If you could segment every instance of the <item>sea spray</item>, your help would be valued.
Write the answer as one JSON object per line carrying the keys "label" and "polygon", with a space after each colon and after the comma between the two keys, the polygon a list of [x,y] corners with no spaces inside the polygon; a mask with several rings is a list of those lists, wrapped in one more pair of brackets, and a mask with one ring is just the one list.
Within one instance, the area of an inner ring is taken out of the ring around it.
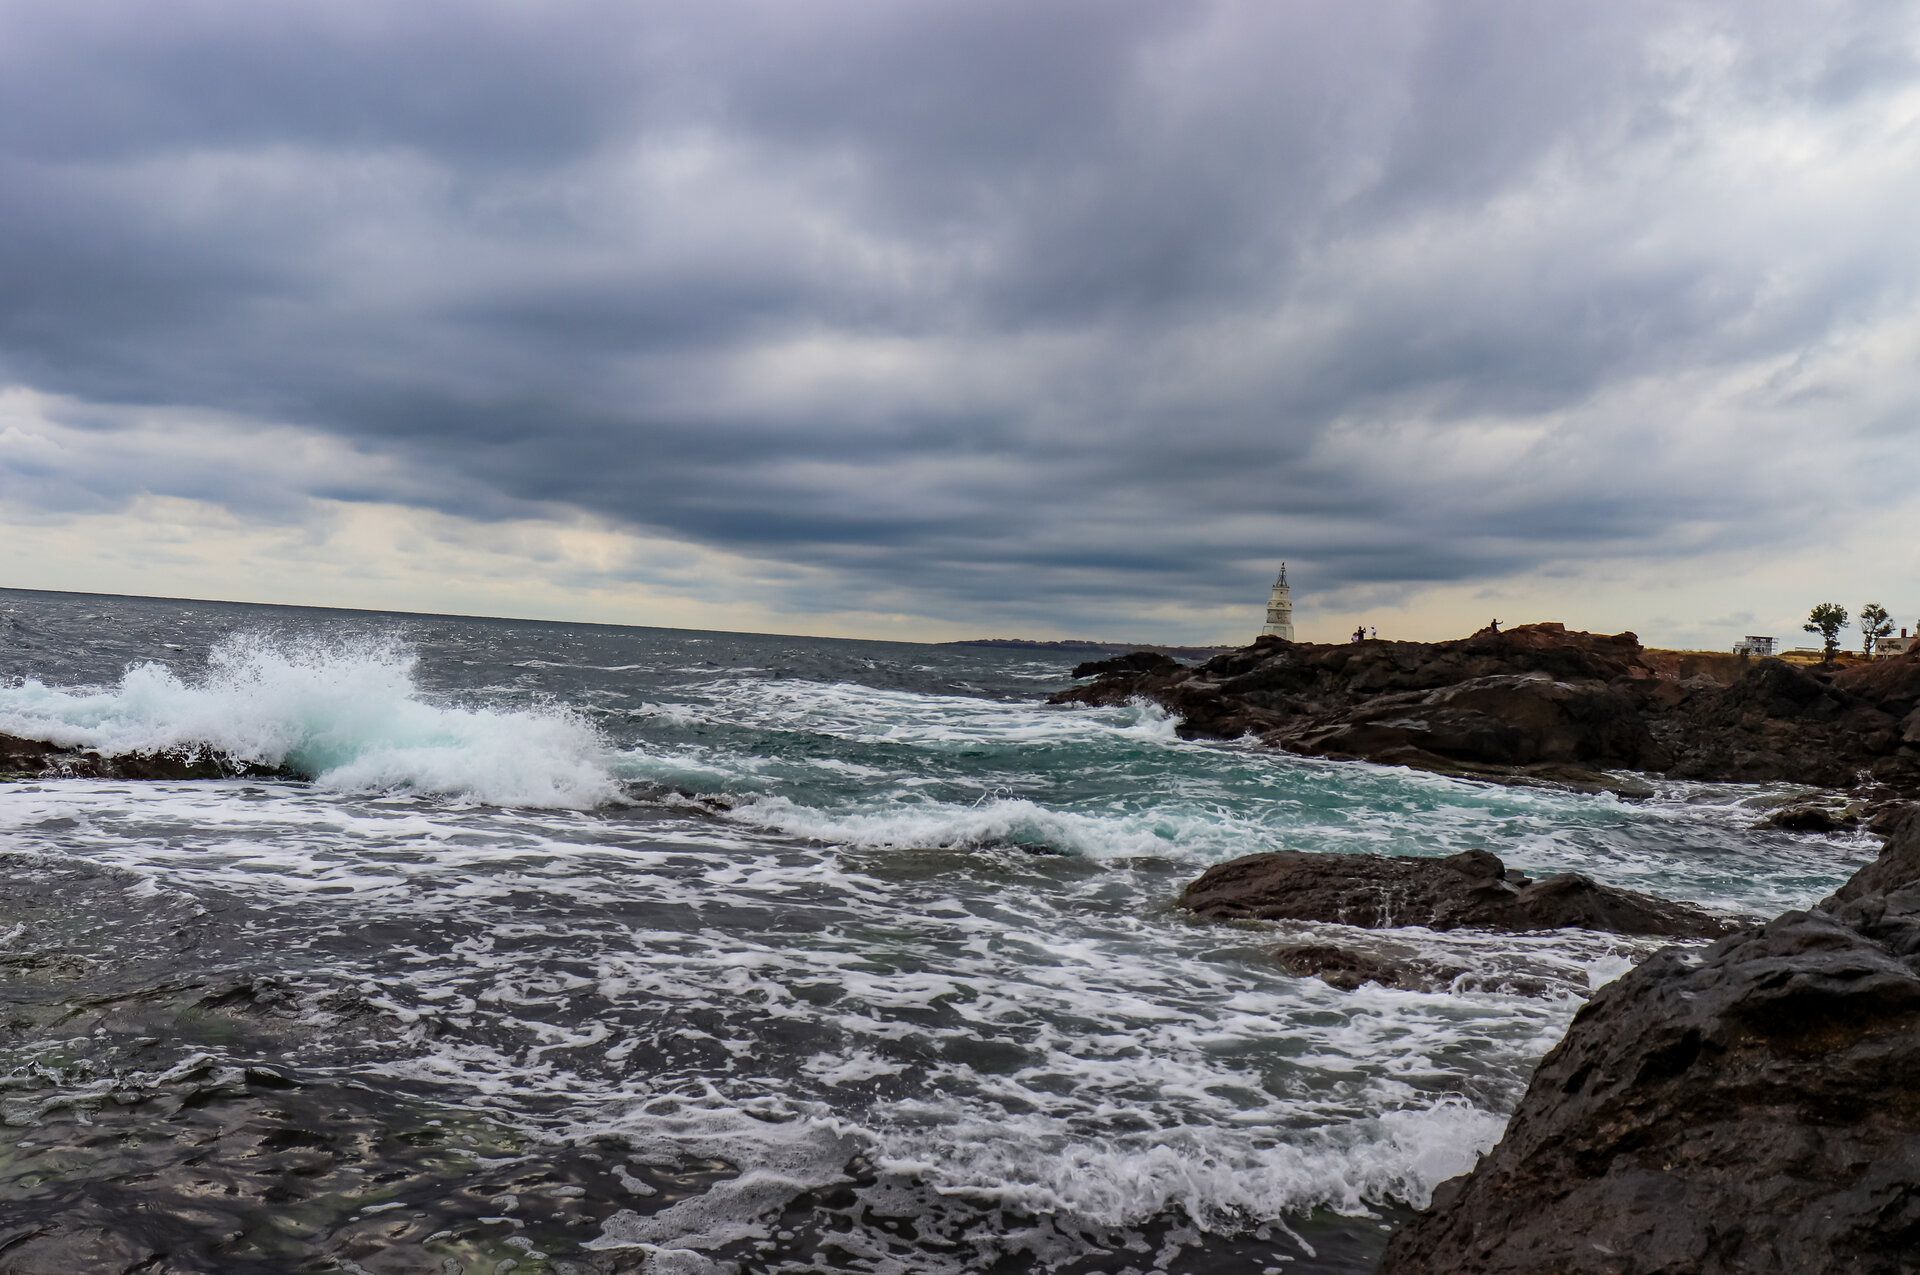
{"label": "sea spray", "polygon": [[352,792],[409,791],[500,805],[588,809],[616,799],[620,789],[602,764],[606,748],[595,728],[565,707],[473,708],[431,703],[415,683],[416,652],[396,639],[362,638],[335,641],[241,633],[220,640],[210,649],[204,673],[186,679],[162,663],[146,662],[127,667],[116,685],[102,689],[55,689],[31,678],[0,690],[0,731],[110,753],[211,750],[241,761],[291,769],[330,789]]}

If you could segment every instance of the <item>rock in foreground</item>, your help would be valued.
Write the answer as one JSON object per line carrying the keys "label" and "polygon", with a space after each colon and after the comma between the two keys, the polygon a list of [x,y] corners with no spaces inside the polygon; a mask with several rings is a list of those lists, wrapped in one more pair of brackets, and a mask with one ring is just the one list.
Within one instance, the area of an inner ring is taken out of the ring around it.
{"label": "rock in foreground", "polygon": [[1242,858],[1212,867],[1184,890],[1179,905],[1204,918],[1317,921],[1365,927],[1422,926],[1437,930],[1472,928],[1517,932],[1574,927],[1625,934],[1693,938],[1719,937],[1731,926],[1697,907],[1602,885],[1580,874],[1564,874],[1536,881],[1506,867],[1500,859],[1485,850],[1470,850],[1445,858],[1275,852]]}
{"label": "rock in foreground", "polygon": [[1501,1141],[1470,1174],[1441,1185],[1430,1209],[1394,1236],[1380,1275],[1699,1275],[1912,1272],[1920,1260],[1920,998],[1920,818],[1909,817],[1876,860],[1827,901],[1698,950],[1666,949],[1597,994],[1577,1015],[1563,1042],[1544,1059]]}

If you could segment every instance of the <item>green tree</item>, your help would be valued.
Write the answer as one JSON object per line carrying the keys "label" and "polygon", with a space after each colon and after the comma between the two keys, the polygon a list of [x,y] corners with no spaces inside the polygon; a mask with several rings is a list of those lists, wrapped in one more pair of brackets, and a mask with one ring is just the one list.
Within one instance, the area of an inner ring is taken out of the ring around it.
{"label": "green tree", "polygon": [[1880,639],[1889,635],[1894,627],[1888,611],[1878,603],[1868,603],[1860,610],[1858,622],[1863,638],[1863,654],[1871,657]]}
{"label": "green tree", "polygon": [[1812,607],[1808,621],[1803,627],[1806,632],[1822,634],[1824,644],[1823,649],[1824,662],[1831,663],[1838,649],[1838,632],[1848,624],[1849,616],[1845,608],[1836,603],[1826,602]]}

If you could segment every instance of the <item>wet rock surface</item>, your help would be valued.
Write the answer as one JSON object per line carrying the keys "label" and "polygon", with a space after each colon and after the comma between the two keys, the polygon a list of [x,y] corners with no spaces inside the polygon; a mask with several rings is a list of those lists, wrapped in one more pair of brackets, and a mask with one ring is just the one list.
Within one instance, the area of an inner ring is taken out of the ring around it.
{"label": "wet rock surface", "polygon": [[295,779],[303,777],[290,770],[245,762],[210,751],[179,750],[108,755],[92,750],[64,747],[53,743],[0,734],[0,779],[91,778],[168,781],[237,778],[241,777]]}
{"label": "wet rock surface", "polygon": [[396,1085],[283,1063],[316,1036],[374,1039],[399,1029],[356,993],[247,968],[240,914],[177,896],[142,896],[128,874],[79,862],[4,854],[0,863],[0,1274],[72,1275],[129,1271],[280,1275],[290,1272],[492,1272],[503,1269],[601,1275],[640,1270],[639,1252],[582,1249],[608,1217],[635,1198],[622,1179],[640,1180],[664,1204],[702,1185],[653,1167],[620,1164],[621,1146],[543,1145],[476,1112]]}
{"label": "wet rock surface", "polygon": [[1207,920],[1321,921],[1367,928],[1418,926],[1439,930],[1470,928],[1518,932],[1574,927],[1624,934],[1695,938],[1716,937],[1729,931],[1731,924],[1695,906],[1601,885],[1580,874],[1564,874],[1536,881],[1506,867],[1498,857],[1483,850],[1471,850],[1443,858],[1275,852],[1245,857],[1212,867],[1183,891],[1180,906]]}
{"label": "wet rock surface", "polygon": [[1861,817],[1855,812],[1822,804],[1797,804],[1773,811],[1755,826],[1790,832],[1826,834],[1851,830],[1859,826]]}
{"label": "wet rock surface", "polygon": [[1847,1271],[1867,1275],[1912,1271],[1920,1245],[1920,1053],[1920,818],[1907,816],[1880,855],[1821,905],[1724,938],[1705,950],[1666,949],[1596,994],[1538,1069],[1501,1142],[1466,1176],[1441,1184],[1430,1210],[1395,1234],[1381,1275],[1494,1274],[1549,1271],[1578,1275]]}
{"label": "wet rock surface", "polygon": [[1255,737],[1268,746],[1308,755],[1403,765],[1448,774],[1645,796],[1644,785],[1616,770],[1651,772],[1679,779],[1748,782],[1790,781],[1834,788],[1871,784],[1905,795],[1920,794],[1920,653],[1834,670],[1789,665],[1781,660],[1646,651],[1632,632],[1610,635],[1567,631],[1559,624],[1538,624],[1441,643],[1373,641],[1325,646],[1266,638],[1193,667],[1104,660],[1077,673],[1098,680],[1055,694],[1052,703],[1113,704],[1144,696],[1179,715],[1186,737]]}
{"label": "wet rock surface", "polygon": [[1448,986],[1464,969],[1417,958],[1396,958],[1331,943],[1294,943],[1277,948],[1272,955],[1276,963],[1292,975],[1316,977],[1340,990],[1353,990],[1370,983],[1399,990],[1432,991]]}
{"label": "wet rock surface", "polygon": [[1072,677],[1077,678],[1115,674],[1169,673],[1182,667],[1175,659],[1162,653],[1148,650],[1138,650],[1120,655],[1081,663],[1072,670]]}

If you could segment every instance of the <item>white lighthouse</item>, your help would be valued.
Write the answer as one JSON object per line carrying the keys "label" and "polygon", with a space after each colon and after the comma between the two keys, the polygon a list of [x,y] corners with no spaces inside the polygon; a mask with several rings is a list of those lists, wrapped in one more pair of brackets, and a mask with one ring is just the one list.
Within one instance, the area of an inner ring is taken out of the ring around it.
{"label": "white lighthouse", "polygon": [[1266,611],[1266,625],[1262,632],[1262,636],[1274,636],[1293,642],[1292,607],[1284,562],[1272,589]]}

